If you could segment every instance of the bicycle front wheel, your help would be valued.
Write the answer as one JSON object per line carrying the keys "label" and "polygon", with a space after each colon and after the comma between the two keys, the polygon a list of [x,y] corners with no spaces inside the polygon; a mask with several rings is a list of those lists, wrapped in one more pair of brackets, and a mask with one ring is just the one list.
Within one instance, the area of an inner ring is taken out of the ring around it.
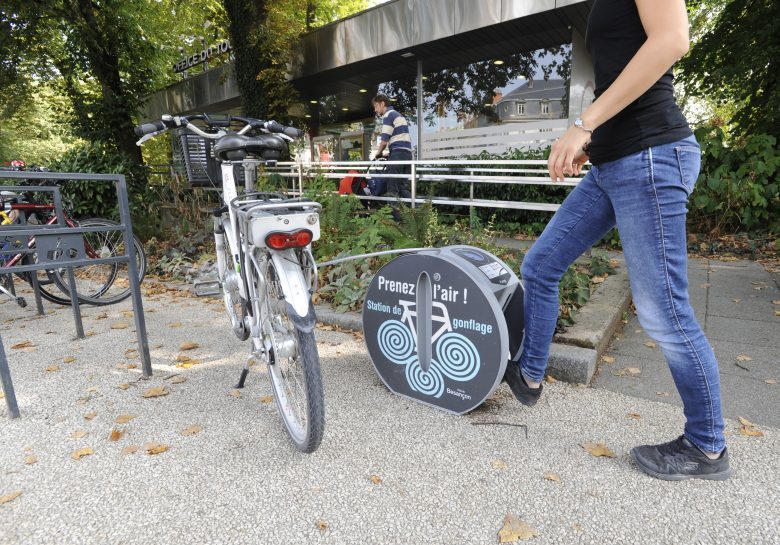
{"label": "bicycle front wheel", "polygon": [[317,449],[321,442],[324,431],[324,396],[320,368],[320,361],[313,331],[305,332],[295,327],[288,314],[288,305],[285,300],[276,270],[269,258],[266,273],[267,300],[269,315],[266,331],[271,340],[272,349],[269,360],[269,372],[278,410],[284,423],[288,435],[296,448],[305,453],[310,453]]}
{"label": "bicycle front wheel", "polygon": [[[124,263],[103,263],[78,267],[74,268],[75,286],[80,302],[97,306],[114,304],[128,298],[131,294],[128,265]],[[89,232],[84,234],[85,251],[88,258],[94,259],[121,256],[125,254],[124,235],[121,230],[109,230],[111,231]],[[145,253],[141,242],[133,235],[134,252],[139,284],[144,279],[147,265]],[[66,268],[50,271],[57,285],[67,294],[71,294]],[[106,219],[94,218],[79,221],[79,227],[105,227],[118,225],[117,223]]]}

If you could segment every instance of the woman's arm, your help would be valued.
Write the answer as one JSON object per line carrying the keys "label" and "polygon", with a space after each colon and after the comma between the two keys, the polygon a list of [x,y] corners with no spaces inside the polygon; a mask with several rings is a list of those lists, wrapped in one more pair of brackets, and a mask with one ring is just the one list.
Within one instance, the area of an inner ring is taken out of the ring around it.
{"label": "woman's arm", "polygon": [[[689,48],[688,19],[684,0],[635,0],[647,39],[611,86],[581,114],[585,128],[592,130],[616,115],[648,90]],[[591,138],[587,131],[571,126],[553,146],[547,163],[552,180],[562,179],[565,175],[578,174],[585,160],[582,148]]]}

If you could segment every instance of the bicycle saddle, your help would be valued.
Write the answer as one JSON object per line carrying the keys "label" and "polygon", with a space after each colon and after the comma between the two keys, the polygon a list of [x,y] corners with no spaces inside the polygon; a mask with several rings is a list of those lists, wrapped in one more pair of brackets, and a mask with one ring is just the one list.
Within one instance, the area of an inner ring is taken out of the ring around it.
{"label": "bicycle saddle", "polygon": [[264,159],[270,160],[279,159],[282,155],[286,155],[288,150],[286,141],[277,135],[271,134],[264,134],[253,137],[235,134],[228,134],[218,140],[214,146],[214,153],[219,159],[229,161],[242,160],[246,158],[248,154],[254,155]]}

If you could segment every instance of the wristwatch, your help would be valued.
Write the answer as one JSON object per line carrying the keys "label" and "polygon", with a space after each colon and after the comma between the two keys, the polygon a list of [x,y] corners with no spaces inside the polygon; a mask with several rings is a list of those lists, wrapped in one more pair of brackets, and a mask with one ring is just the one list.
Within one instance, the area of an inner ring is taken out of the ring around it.
{"label": "wristwatch", "polygon": [[582,119],[578,117],[579,118],[576,118],[574,122],[574,126],[579,128],[591,134],[592,134],[594,130],[586,128]]}

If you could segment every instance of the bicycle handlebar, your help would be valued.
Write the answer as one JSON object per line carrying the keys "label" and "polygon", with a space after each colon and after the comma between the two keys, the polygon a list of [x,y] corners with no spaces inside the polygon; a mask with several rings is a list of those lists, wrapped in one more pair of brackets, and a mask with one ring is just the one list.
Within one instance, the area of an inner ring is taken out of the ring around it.
{"label": "bicycle handlebar", "polygon": [[[140,125],[135,127],[135,134],[143,138],[136,144],[140,145],[149,138],[169,129],[180,127],[186,127],[200,136],[211,139],[215,139],[224,135],[226,130],[235,122],[245,123],[237,133],[242,135],[252,129],[257,129],[264,132],[281,134],[289,138],[299,138],[305,135],[303,131],[294,127],[286,126],[272,120],[267,121],[251,118],[235,116],[229,116],[225,118],[212,118],[207,114],[202,114],[176,117],[166,114],[160,120]],[[207,132],[191,123],[196,120],[204,123],[207,128],[217,132]]]}

